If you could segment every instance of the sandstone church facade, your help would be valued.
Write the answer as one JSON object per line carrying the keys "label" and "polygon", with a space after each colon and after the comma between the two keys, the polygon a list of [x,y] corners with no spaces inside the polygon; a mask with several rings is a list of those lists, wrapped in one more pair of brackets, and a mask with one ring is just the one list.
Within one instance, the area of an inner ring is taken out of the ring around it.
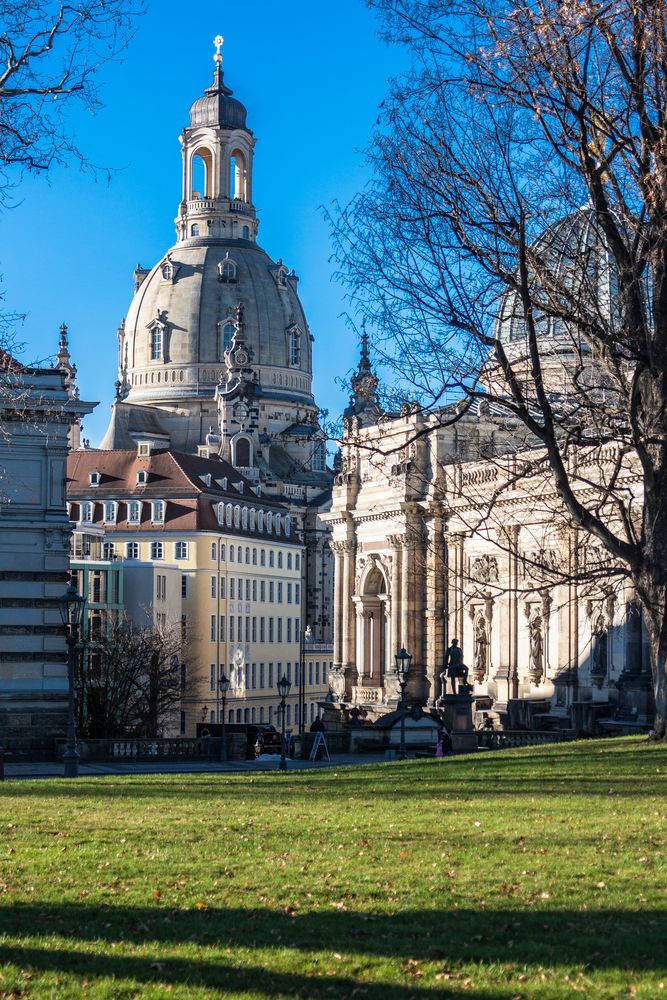
{"label": "sandstone church facade", "polygon": [[[539,454],[519,421],[481,399],[459,416],[454,407],[424,414],[417,405],[405,404],[399,413],[383,412],[364,334],[360,364],[352,382],[330,515],[335,568],[334,663],[331,685],[337,703],[355,708],[370,722],[395,708],[399,697],[393,657],[402,646],[413,656],[407,691],[411,702],[433,707],[442,693],[444,654],[453,637],[462,645],[480,723],[486,714],[504,727],[559,728],[582,733],[650,725],[652,699],[648,652],[633,589],[607,569],[606,554],[567,523],[550,477],[537,460],[530,475],[521,476],[521,463]],[[626,492],[641,504],[641,479],[631,459],[623,459],[620,475]],[[591,482],[598,473],[600,459],[613,467],[621,453],[611,444],[604,454],[578,458]]]}

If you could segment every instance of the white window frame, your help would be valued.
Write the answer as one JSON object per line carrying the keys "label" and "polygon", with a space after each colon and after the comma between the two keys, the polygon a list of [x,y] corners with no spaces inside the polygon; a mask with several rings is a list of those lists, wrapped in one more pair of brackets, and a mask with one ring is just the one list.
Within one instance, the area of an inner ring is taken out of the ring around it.
{"label": "white window frame", "polygon": [[151,560],[160,561],[164,559],[164,543],[161,541],[152,541],[150,547],[150,554]]}
{"label": "white window frame", "polygon": [[165,524],[166,504],[164,500],[153,500],[151,503],[151,524]]}
{"label": "white window frame", "polygon": [[[85,500],[80,502],[79,509],[79,519],[80,523],[86,523],[88,524],[93,523],[94,513],[94,502],[90,500]],[[89,517],[84,516],[86,513],[90,513]]]}
{"label": "white window frame", "polygon": [[[125,551],[125,558],[133,560],[140,558],[140,548],[139,543],[134,541],[126,542]],[[130,554],[136,551],[136,555]]]}
{"label": "white window frame", "polygon": [[[142,516],[142,501],[136,500],[129,500],[127,503],[127,524],[140,524]],[[134,519],[131,515],[132,511],[135,505],[138,511],[138,517]]]}
{"label": "white window frame", "polygon": [[184,560],[188,559],[188,542],[183,540],[174,542],[174,558],[178,560]]}
{"label": "white window frame", "polygon": [[116,544],[111,541],[104,541],[102,546],[103,558],[105,560],[111,560],[115,557],[116,553]]}
{"label": "white window frame", "polygon": [[[116,524],[117,519],[118,505],[116,501],[110,500],[105,500],[103,503],[103,524]],[[111,517],[107,517],[109,509],[111,512]]]}

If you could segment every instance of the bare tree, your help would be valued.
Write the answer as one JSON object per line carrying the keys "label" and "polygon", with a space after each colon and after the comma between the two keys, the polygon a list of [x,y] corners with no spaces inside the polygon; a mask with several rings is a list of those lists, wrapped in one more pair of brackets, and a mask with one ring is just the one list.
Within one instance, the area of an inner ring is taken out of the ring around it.
{"label": "bare tree", "polygon": [[67,114],[76,102],[94,113],[101,105],[99,91],[99,68],[105,63],[120,57],[131,36],[134,19],[143,9],[142,0],[74,0],[70,3],[39,0],[35,2],[0,0],[0,193],[6,199],[12,168],[45,174],[54,166],[76,161],[82,169],[92,166],[76,144],[68,126]]}
{"label": "bare tree", "polygon": [[83,731],[93,739],[128,735],[150,738],[161,736],[180,703],[181,693],[180,659],[181,655],[181,627],[139,628],[126,618],[105,621],[98,634],[91,637],[83,656],[80,683],[80,712]]}
{"label": "bare tree", "polygon": [[[531,462],[552,484],[564,518],[607,552],[611,567],[634,583],[647,627],[657,713],[654,733],[664,739],[667,721],[667,11],[662,0],[454,0],[368,0],[379,11],[385,37],[408,45],[413,60],[409,73],[394,82],[369,150],[375,178],[366,191],[334,217],[335,255],[357,310],[379,334],[382,358],[420,400],[422,410],[443,412],[445,421],[457,420],[479,399],[525,428],[515,447],[521,471],[528,474]],[[464,400],[454,412],[442,405],[455,399]]]}

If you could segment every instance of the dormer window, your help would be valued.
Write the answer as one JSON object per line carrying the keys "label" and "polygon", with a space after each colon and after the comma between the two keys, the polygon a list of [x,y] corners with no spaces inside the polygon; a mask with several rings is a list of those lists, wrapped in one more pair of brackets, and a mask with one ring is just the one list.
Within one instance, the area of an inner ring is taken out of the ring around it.
{"label": "dormer window", "polygon": [[105,501],[103,506],[104,512],[104,524],[115,524],[117,516],[117,505],[115,501]]}
{"label": "dormer window", "polygon": [[[287,537],[289,537],[291,533],[291,519],[290,515],[286,515],[284,522],[284,532]],[[292,567],[291,566],[291,555],[288,555],[288,568]]]}
{"label": "dormer window", "polygon": [[275,273],[276,282],[280,288],[287,288],[287,279],[289,272],[288,268],[284,264],[280,263],[274,273]]}
{"label": "dormer window", "polygon": [[153,524],[163,524],[165,517],[165,502],[162,500],[152,501],[152,515],[151,519]]}
{"label": "dormer window", "polygon": [[141,520],[141,501],[129,501],[127,509],[127,518],[128,524],[140,524]]}
{"label": "dormer window", "polygon": [[148,481],[148,472],[145,470],[139,470],[136,477],[137,485],[146,485]]}
{"label": "dormer window", "polygon": [[89,484],[92,486],[96,486],[100,485],[101,479],[101,475],[98,471],[94,471],[89,474]]}
{"label": "dormer window", "polygon": [[227,254],[225,258],[219,262],[217,266],[218,270],[218,276],[220,281],[229,283],[236,282],[237,278],[237,264]]}
{"label": "dormer window", "polygon": [[266,515],[266,529],[268,534],[271,534],[273,529],[273,514],[269,511]]}
{"label": "dormer window", "polygon": [[88,501],[82,501],[80,504],[80,521],[84,523],[92,523],[93,519],[93,512],[94,506],[92,502]]}
{"label": "dormer window", "polygon": [[203,484],[208,488],[210,488],[212,483],[212,477],[210,473],[206,473],[199,476]]}
{"label": "dormer window", "polygon": [[277,513],[275,516],[275,531],[277,535],[280,535],[281,527],[281,514]]}

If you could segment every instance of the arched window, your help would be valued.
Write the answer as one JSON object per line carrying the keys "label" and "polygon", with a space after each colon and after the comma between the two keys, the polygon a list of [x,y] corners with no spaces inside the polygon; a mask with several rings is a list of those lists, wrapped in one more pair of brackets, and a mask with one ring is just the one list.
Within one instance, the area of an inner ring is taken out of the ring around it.
{"label": "arched window", "polygon": [[[257,549],[253,547],[252,552],[252,563],[253,565],[257,565]],[[251,514],[255,512],[251,511]]]}
{"label": "arched window", "polygon": [[232,282],[236,281],[237,275],[237,265],[228,255],[217,264],[219,279],[226,282]]}
{"label": "arched window", "polygon": [[115,556],[115,543],[111,542],[104,542],[103,547],[103,558],[106,560],[112,560]]}
{"label": "arched window", "polygon": [[273,529],[273,514],[269,511],[266,515],[266,527],[267,533],[271,534]]}
{"label": "arched window", "polygon": [[162,542],[153,542],[150,549],[151,555],[151,559],[156,560],[160,560],[164,558],[164,546]]}
{"label": "arched window", "polygon": [[191,164],[191,175],[190,198],[194,200],[212,197],[213,193],[212,186],[213,177],[212,162],[212,155],[209,149],[201,147],[195,151],[192,157]]}
{"label": "arched window", "polygon": [[312,463],[312,470],[321,472],[326,470],[326,446],[324,440],[317,440],[314,445]]}
{"label": "arched window", "polygon": [[239,150],[234,150],[230,158],[230,198],[247,201],[246,181],[247,179],[245,159],[243,153]]}
{"label": "arched window", "polygon": [[166,261],[161,267],[162,278],[169,281],[173,280],[174,274],[174,266],[170,261]]}
{"label": "arched window", "polygon": [[282,551],[278,551],[277,556],[277,567],[282,569],[283,565],[283,555]]}
{"label": "arched window", "polygon": [[226,506],[225,517],[225,521],[227,526],[232,526],[233,508],[232,504],[228,503]]}
{"label": "arched window", "polygon": [[221,354],[228,350],[231,346],[234,335],[236,332],[236,325],[230,321],[224,323],[221,328]]}
{"label": "arched window", "polygon": [[179,560],[186,559],[188,558],[188,542],[180,541],[175,543],[174,550],[175,558]]}
{"label": "arched window", "polygon": [[234,505],[234,526],[238,528],[240,525],[240,505]]}
{"label": "arched window", "polygon": [[243,226],[242,232],[242,236],[244,240],[249,240],[250,236],[250,231],[248,226]]}
{"label": "arched window", "polygon": [[275,531],[277,535],[280,535],[281,527],[281,514],[277,513],[275,516]]}
{"label": "arched window", "polygon": [[[286,515],[284,523],[284,531],[286,536],[289,537],[291,533],[291,519],[290,515]],[[288,568],[291,568],[291,554],[288,557]]]}
{"label": "arched window", "polygon": [[[250,529],[254,531],[256,527],[256,510],[253,508],[251,508],[250,513]],[[256,558],[255,561],[256,563]]]}
{"label": "arched window", "polygon": [[126,545],[126,558],[133,560],[139,559],[139,544],[135,542],[127,542]]}
{"label": "arched window", "polygon": [[191,237],[199,237],[200,233],[199,226],[198,224],[193,224],[191,227],[190,233]]}
{"label": "arched window", "polygon": [[234,443],[234,459],[233,463],[235,467],[250,467],[252,463],[251,448],[251,444],[248,438],[244,436],[236,439]]}
{"label": "arched window", "polygon": [[264,527],[264,511],[260,509],[257,514],[258,522],[257,526],[259,531],[263,533]]}
{"label": "arched window", "polygon": [[241,525],[245,530],[248,526],[248,508],[243,506],[241,514]]}
{"label": "arched window", "polygon": [[[287,569],[292,569],[292,554],[288,552],[287,557]],[[286,517],[286,521],[287,523],[287,519]]]}
{"label": "arched window", "polygon": [[295,328],[290,331],[289,340],[289,364],[294,367],[300,366],[301,360],[301,340],[300,331]]}
{"label": "arched window", "polygon": [[163,356],[163,328],[157,324],[151,330],[150,353],[151,360],[162,360]]}
{"label": "arched window", "polygon": [[237,560],[240,564],[242,561],[242,547],[238,545],[237,550]]}

